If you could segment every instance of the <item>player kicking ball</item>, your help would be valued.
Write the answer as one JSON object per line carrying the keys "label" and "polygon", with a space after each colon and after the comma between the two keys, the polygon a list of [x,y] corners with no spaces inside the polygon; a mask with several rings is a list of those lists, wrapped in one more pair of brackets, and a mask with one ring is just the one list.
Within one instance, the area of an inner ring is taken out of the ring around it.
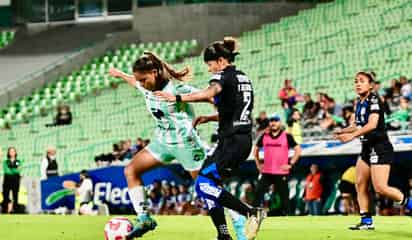
{"label": "player kicking ball", "polygon": [[[172,83],[172,79],[179,81],[185,80],[190,76],[190,72],[188,68],[178,71],[174,70],[171,66],[152,53],[147,52],[135,62],[133,66],[133,75],[126,74],[114,68],[110,69],[109,74],[113,77],[121,78],[133,87],[138,89],[145,97],[147,109],[152,115],[156,123],[155,136],[147,147],[138,153],[125,168],[125,174],[128,185],[128,192],[134,209],[138,216],[133,231],[129,234],[128,239],[131,239],[143,236],[147,232],[155,229],[157,225],[156,221],[148,214],[144,186],[140,176],[145,172],[160,165],[169,163],[176,158],[184,169],[190,172],[191,175],[195,180],[206,156],[206,149],[200,139],[197,132],[192,126],[194,114],[189,104],[185,103],[170,103],[155,95],[154,91],[163,91],[173,94],[185,94],[197,91],[197,89],[181,83],[177,84]],[[234,226],[241,225],[243,231],[242,217],[234,222]],[[239,240],[246,239],[240,235]],[[206,103],[211,99],[205,99]]]}
{"label": "player kicking ball", "polygon": [[224,41],[215,42],[209,45],[204,51],[204,60],[208,67],[209,72],[213,74],[208,88],[197,92],[186,94],[175,94],[164,91],[155,94],[171,102],[179,103],[196,102],[204,101],[213,98],[218,111],[218,115],[198,117],[195,124],[205,123],[211,121],[219,121],[219,141],[214,153],[205,160],[195,184],[196,192],[204,201],[217,231],[218,240],[232,240],[228,231],[223,206],[248,217],[246,228],[246,237],[253,240],[256,236],[265,213],[260,209],[252,208],[243,203],[221,187],[221,181],[235,175],[241,163],[246,161],[251,152],[252,144],[252,127],[253,91],[250,79],[242,72],[236,69],[233,63],[237,54],[235,39],[225,37]]}

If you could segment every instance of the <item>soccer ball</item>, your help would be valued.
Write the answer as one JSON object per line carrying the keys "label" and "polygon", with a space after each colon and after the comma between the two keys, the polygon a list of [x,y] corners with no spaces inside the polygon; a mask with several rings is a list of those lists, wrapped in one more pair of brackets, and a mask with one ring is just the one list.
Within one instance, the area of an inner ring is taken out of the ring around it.
{"label": "soccer ball", "polygon": [[104,229],[105,239],[106,240],[126,240],[126,236],[132,231],[133,227],[133,225],[128,218],[124,217],[114,217],[107,222]]}

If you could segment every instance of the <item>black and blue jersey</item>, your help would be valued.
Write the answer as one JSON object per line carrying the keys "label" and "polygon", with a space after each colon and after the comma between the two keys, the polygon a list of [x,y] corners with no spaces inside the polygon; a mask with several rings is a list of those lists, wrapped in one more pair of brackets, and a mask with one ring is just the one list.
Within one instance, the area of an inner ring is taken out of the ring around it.
{"label": "black and blue jersey", "polygon": [[383,104],[379,97],[376,93],[370,93],[368,97],[363,101],[359,98],[357,99],[355,115],[356,126],[361,127],[365,126],[369,120],[369,116],[374,113],[378,114],[379,116],[377,127],[375,129],[361,137],[361,141],[366,141],[371,143],[388,139],[387,133],[385,125],[384,113],[384,109]]}

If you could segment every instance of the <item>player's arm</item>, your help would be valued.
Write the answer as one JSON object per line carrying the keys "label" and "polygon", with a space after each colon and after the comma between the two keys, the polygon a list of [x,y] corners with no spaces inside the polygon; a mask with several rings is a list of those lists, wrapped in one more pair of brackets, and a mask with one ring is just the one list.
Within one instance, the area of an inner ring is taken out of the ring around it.
{"label": "player's arm", "polygon": [[159,91],[154,93],[156,95],[165,99],[170,102],[209,102],[217,95],[222,91],[222,88],[220,84],[216,82],[211,82],[210,86],[207,88],[194,93],[179,95],[175,95],[165,92]]}
{"label": "player's arm", "polygon": [[120,78],[127,82],[130,85],[134,87],[136,87],[136,82],[137,82],[134,76],[132,75],[127,74],[115,68],[110,68],[109,71],[109,75],[113,77]]}
{"label": "player's arm", "polygon": [[360,136],[362,136],[372,131],[377,128],[379,118],[379,114],[377,113],[371,113],[368,119],[368,123],[362,127],[361,128],[357,128],[354,132],[350,133],[342,134],[338,135],[337,138],[338,139],[343,142],[347,142],[351,141],[356,138]]}
{"label": "player's arm", "polygon": [[294,154],[290,161],[290,163],[292,166],[296,165],[296,164],[298,161],[301,155],[302,151],[302,149],[300,145],[296,145],[294,148]]}
{"label": "player's arm", "polygon": [[193,122],[193,126],[195,129],[198,125],[202,124],[212,121],[219,121],[219,115],[217,114],[213,114],[215,115],[201,116],[197,117]]}

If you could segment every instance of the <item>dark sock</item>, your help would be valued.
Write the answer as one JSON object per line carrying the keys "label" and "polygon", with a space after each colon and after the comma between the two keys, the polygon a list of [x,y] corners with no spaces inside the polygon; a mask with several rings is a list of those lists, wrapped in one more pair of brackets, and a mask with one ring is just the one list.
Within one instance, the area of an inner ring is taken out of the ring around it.
{"label": "dark sock", "polygon": [[366,224],[372,224],[373,222],[371,214],[369,212],[365,212],[360,214],[361,216],[361,223]]}
{"label": "dark sock", "polygon": [[216,208],[212,208],[209,212],[209,216],[210,215],[218,233],[218,239],[231,239],[230,235],[228,230],[223,208],[219,208],[215,207]]}
{"label": "dark sock", "polygon": [[242,215],[247,217],[248,216],[253,214],[254,213],[252,208],[249,207],[241,201],[225,190],[223,190],[218,200],[221,205],[225,207],[233,210],[236,211]]}

